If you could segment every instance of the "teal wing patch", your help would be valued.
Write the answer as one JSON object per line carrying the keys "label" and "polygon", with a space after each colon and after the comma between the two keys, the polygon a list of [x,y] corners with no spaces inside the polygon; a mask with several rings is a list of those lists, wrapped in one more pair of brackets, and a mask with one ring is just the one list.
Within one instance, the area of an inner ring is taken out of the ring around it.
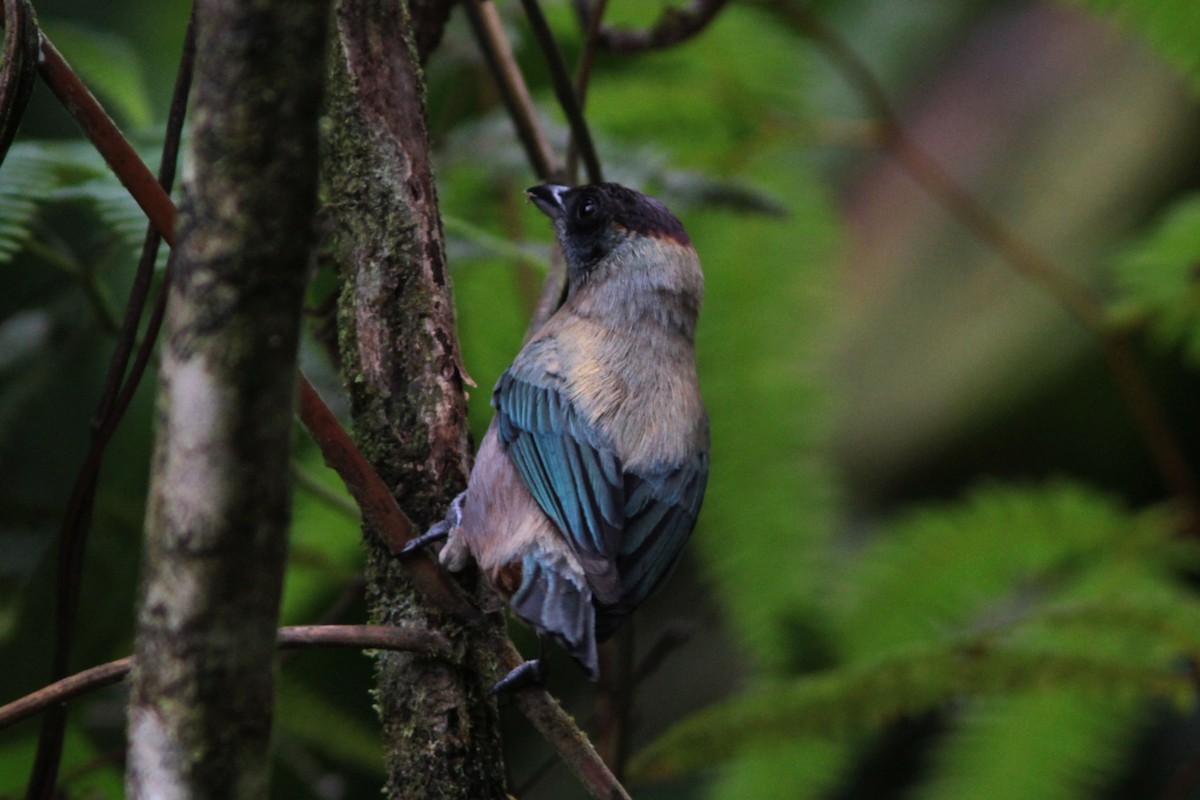
{"label": "teal wing patch", "polygon": [[499,438],[530,493],[584,561],[597,556],[614,565],[620,581],[619,599],[605,604],[597,621],[597,636],[602,639],[659,584],[672,567],[695,524],[705,490],[709,466],[708,442],[685,462],[658,470],[626,471],[614,449],[556,388],[537,385],[505,372],[493,393]]}
{"label": "teal wing patch", "polygon": [[500,440],[538,505],[565,535],[578,553],[612,559],[618,555],[624,519],[624,479],[616,453],[556,389],[538,386],[514,377],[508,371],[499,380],[493,395]]}

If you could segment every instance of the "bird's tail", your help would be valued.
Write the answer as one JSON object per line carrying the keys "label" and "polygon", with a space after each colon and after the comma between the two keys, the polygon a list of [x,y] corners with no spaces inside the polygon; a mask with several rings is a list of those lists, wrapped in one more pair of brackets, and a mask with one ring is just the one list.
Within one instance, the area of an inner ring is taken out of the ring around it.
{"label": "bird's tail", "polygon": [[541,554],[529,554],[523,559],[522,582],[510,601],[513,612],[540,633],[556,639],[588,673],[592,680],[597,679],[599,672],[595,627],[595,612],[591,594],[582,575],[575,575],[566,561],[561,559],[548,559]]}

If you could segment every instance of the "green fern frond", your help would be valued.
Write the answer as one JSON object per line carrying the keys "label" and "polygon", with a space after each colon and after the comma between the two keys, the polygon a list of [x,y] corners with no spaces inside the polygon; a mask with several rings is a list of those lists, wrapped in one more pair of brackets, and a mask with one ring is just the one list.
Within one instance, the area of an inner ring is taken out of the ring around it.
{"label": "green fern frond", "polygon": [[[124,246],[134,253],[139,252],[143,243],[147,227],[147,217],[125,187],[110,173],[96,179],[58,190],[53,196],[54,201],[80,200],[89,203],[105,226]],[[165,264],[165,253],[163,253],[160,265]]]}
{"label": "green fern frond", "polygon": [[1158,224],[1143,238],[1132,245],[1116,262],[1116,273],[1121,293],[1115,312],[1118,319],[1127,322],[1145,321],[1156,340],[1167,346],[1182,346],[1191,363],[1200,365],[1200,196],[1193,195],[1175,204]]}
{"label": "green fern frond", "polygon": [[0,264],[10,262],[15,254],[21,251],[32,233],[32,226],[37,215],[39,204],[55,187],[56,164],[52,156],[45,149],[17,143],[10,149],[0,170]]}
{"label": "green fern frond", "polygon": [[1041,602],[1072,596],[1099,569],[1131,564],[1163,581],[1156,552],[1171,538],[1171,528],[1157,515],[1133,516],[1101,493],[1068,484],[1054,484],[1044,487],[992,487],[977,490],[960,503],[919,509],[900,520],[839,577],[834,610],[842,637],[842,651],[851,659],[875,656],[909,644],[935,641],[955,631],[992,624],[1021,616]]}
{"label": "green fern frond", "polygon": [[1017,696],[980,698],[956,712],[953,727],[933,754],[932,778],[914,794],[921,800],[1007,800],[1011,798],[1038,798],[1042,800],[1081,800],[1094,796],[1123,769],[1143,714],[1139,704],[1074,693],[1034,692]]}
{"label": "green fern frond", "polygon": [[94,148],[85,142],[26,141],[13,145],[0,169],[0,263],[8,262],[25,247],[32,233],[32,227],[42,206],[49,203],[84,201],[91,205],[105,224],[110,227],[121,242],[135,251],[140,248],[146,225],[145,216],[108,168]]}
{"label": "green fern frond", "polygon": [[756,747],[747,747],[736,760],[724,767],[716,778],[709,794],[713,798],[785,798],[789,800],[806,800],[827,797],[849,770],[854,749],[840,742],[815,739],[801,742],[793,740],[764,743]]}
{"label": "green fern frond", "polygon": [[1192,701],[1194,689],[1188,675],[1168,664],[1145,663],[1138,653],[1123,660],[1049,648],[1035,650],[1008,646],[988,637],[947,641],[935,646],[909,648],[872,661],[784,683],[773,684],[698,713],[675,726],[636,758],[631,768],[645,777],[668,777],[720,765],[747,747],[817,738],[841,740],[878,731],[891,722],[945,707],[951,700],[982,696],[1002,696],[1042,692],[1077,695],[1130,703],[1148,694]]}

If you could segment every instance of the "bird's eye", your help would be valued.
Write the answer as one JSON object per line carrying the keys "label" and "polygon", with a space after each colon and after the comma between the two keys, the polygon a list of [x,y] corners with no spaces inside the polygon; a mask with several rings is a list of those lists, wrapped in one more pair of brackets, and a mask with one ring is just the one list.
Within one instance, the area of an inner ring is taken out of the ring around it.
{"label": "bird's eye", "polygon": [[584,199],[578,206],[576,212],[577,219],[582,222],[589,220],[594,217],[598,209],[597,204],[592,199]]}

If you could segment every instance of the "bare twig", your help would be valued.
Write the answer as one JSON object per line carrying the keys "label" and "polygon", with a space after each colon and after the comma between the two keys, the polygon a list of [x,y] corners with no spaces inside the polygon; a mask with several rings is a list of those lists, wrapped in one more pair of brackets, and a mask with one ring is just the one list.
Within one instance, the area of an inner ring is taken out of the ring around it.
{"label": "bare twig", "polygon": [[42,78],[107,162],[114,173],[169,244],[174,242],[174,207],[167,194],[107,114],[50,41],[42,33],[39,69]]}
{"label": "bare twig", "polygon": [[[575,92],[581,110],[584,108],[603,18],[607,5],[607,0],[597,0],[594,8],[589,9],[589,4],[583,0],[578,6],[582,24],[586,33],[575,76]],[[568,178],[574,181],[577,172],[578,150],[576,139],[573,134],[567,147],[566,166]]]}
{"label": "bare twig", "polygon": [[[522,73],[514,57],[501,21],[490,0],[464,0],[463,4],[475,34],[523,145],[534,173],[543,181],[565,181],[569,179],[560,166],[543,131]],[[526,334],[528,339],[564,301],[567,287],[565,265],[561,253],[556,248],[538,303]]]}
{"label": "bare twig", "polygon": [[591,135],[582,111],[582,101],[577,97],[561,52],[537,0],[522,0],[534,37],[542,51],[547,63],[556,97],[566,116],[571,132],[571,143],[578,148],[584,160],[589,182],[596,183],[603,180],[602,173]]}
{"label": "bare twig", "polygon": [[[373,625],[330,625],[326,626],[296,626],[279,629],[278,648],[285,650],[310,649],[330,647],[338,648],[394,650],[421,653],[430,657],[453,661],[459,660],[449,640],[436,631]],[[0,707],[0,729],[6,728],[53,706],[65,704],[69,700],[124,680],[134,666],[134,658],[129,656],[79,672],[55,682],[26,696]]]}
{"label": "bare twig", "polygon": [[[358,504],[367,527],[380,531],[392,553],[398,553],[416,533],[414,526],[397,504],[387,486],[359,451],[351,439],[308,381],[301,376],[299,391],[299,415],[309,433],[320,448],[327,464],[337,472]],[[465,596],[429,558],[417,557],[406,560],[414,585],[441,607],[462,620],[478,619],[479,613],[467,600]]]}
{"label": "bare twig", "polygon": [[1007,227],[1005,223],[978,200],[908,134],[872,70],[844,39],[807,9],[790,5],[780,11],[788,15],[799,31],[823,49],[829,59],[862,98],[880,128],[880,145],[958,222],[997,253],[1014,272],[1035,285],[1092,335],[1102,354],[1119,395],[1130,414],[1166,486],[1180,502],[1186,516],[1183,529],[1193,535],[1200,534],[1200,484],[1145,377],[1127,335],[1110,324],[1103,304],[1088,288]]}
{"label": "bare twig", "polygon": [[463,6],[513,123],[535,173],[543,181],[561,178],[562,171],[539,121],[536,110],[524,79],[503,29],[503,24],[491,0],[464,0]]}
{"label": "bare twig", "polygon": [[644,30],[633,30],[621,28],[601,28],[598,44],[606,50],[624,53],[637,53],[668,48],[686,41],[701,32],[726,5],[727,0],[692,0],[684,6],[666,8],[652,27]]}
{"label": "bare twig", "polygon": [[[531,686],[514,692],[514,702],[523,714],[554,749],[570,769],[575,773],[592,797],[604,800],[622,799],[629,800],[629,795],[600,757],[587,737],[553,697],[543,687]],[[524,661],[509,639],[501,633],[493,636],[485,643],[501,670],[497,679]]]}

